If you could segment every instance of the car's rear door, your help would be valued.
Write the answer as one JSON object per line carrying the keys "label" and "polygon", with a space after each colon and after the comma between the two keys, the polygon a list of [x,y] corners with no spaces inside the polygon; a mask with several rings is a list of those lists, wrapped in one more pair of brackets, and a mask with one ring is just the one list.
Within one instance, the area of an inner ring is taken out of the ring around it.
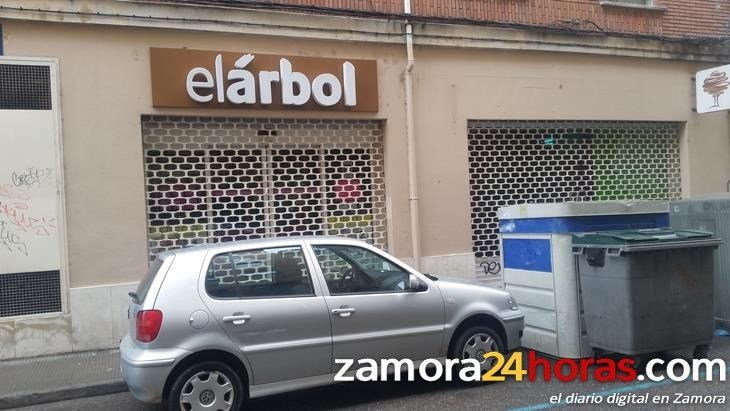
{"label": "car's rear door", "polygon": [[331,332],[329,315],[319,282],[311,275],[312,267],[304,256],[301,241],[219,252],[210,252],[207,258],[206,271],[201,283],[201,296],[217,321],[247,358],[252,370],[252,384],[256,385],[328,374],[330,370],[331,354]]}
{"label": "car's rear door", "polygon": [[[327,290],[325,298],[332,323],[333,341],[333,359],[360,359],[364,358],[379,359],[388,358],[420,360],[439,356],[444,334],[444,306],[440,291],[430,283],[423,291],[407,290],[409,272],[395,263],[386,255],[356,243],[337,243],[324,240],[307,240],[310,250],[318,262],[318,274],[324,279]],[[345,278],[353,268],[367,271],[377,284],[367,281],[349,280]]]}

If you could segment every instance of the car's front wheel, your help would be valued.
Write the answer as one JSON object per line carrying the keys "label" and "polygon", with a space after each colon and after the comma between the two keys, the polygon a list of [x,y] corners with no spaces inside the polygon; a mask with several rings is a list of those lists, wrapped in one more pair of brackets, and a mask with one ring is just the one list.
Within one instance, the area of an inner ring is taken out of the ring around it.
{"label": "car's front wheel", "polygon": [[168,406],[171,411],[195,411],[199,410],[222,411],[235,411],[240,409],[243,401],[244,389],[240,376],[231,368],[223,363],[215,361],[206,361],[190,366],[178,375],[170,390],[170,394],[167,400]]}
{"label": "car's front wheel", "polygon": [[451,358],[460,359],[474,359],[479,362],[482,373],[493,368],[495,362],[495,358],[485,358],[484,355],[490,352],[494,352],[505,353],[505,347],[498,333],[486,326],[474,326],[465,330],[457,336],[450,355]]}

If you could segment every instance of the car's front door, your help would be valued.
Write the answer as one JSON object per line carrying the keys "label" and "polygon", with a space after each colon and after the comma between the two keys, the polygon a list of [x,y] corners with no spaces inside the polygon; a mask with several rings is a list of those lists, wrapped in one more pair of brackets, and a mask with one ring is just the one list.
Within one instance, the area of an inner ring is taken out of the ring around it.
{"label": "car's front door", "polygon": [[334,359],[357,359],[369,358],[377,360],[387,358],[420,360],[439,356],[444,333],[444,306],[440,291],[422,280],[422,289],[409,290],[409,272],[374,250],[357,245],[324,243],[319,240],[310,240],[311,251],[315,256],[329,292],[325,297],[330,313],[332,324]]}
{"label": "car's front door", "polygon": [[252,384],[256,385],[328,374],[330,370],[331,356],[331,328],[328,310],[318,281],[312,276],[312,265],[307,263],[300,242],[292,245],[240,250],[220,253],[210,256],[201,293],[216,320],[247,358],[252,370]]}

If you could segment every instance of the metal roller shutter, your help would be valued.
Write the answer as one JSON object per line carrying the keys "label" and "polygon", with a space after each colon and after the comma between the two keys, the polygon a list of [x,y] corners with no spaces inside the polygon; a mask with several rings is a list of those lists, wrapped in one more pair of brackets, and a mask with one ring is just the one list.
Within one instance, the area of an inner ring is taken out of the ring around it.
{"label": "metal roller shutter", "polygon": [[536,121],[468,121],[468,133],[472,242],[479,273],[486,267],[497,273],[499,268],[492,264],[499,256],[498,221],[495,214],[499,207],[520,203],[545,203],[571,201],[623,200],[664,200],[681,198],[679,137],[681,124],[669,122]]}
{"label": "metal roller shutter", "polygon": [[381,247],[386,247],[385,189],[383,163],[382,123],[378,120],[264,119],[156,116],[144,116],[142,120],[147,200],[149,253],[150,258],[162,251],[192,243],[228,241],[275,236],[304,235],[340,235],[358,238]]}

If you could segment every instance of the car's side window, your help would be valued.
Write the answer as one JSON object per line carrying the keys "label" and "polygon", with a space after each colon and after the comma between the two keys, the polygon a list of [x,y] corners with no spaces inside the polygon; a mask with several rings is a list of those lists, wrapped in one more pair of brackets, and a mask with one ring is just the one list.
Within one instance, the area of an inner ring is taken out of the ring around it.
{"label": "car's side window", "polygon": [[259,298],[293,296],[309,296],[314,295],[310,274],[306,266],[301,247],[278,247],[225,253],[214,256],[208,267],[205,280],[205,289],[210,296],[216,298]]}
{"label": "car's side window", "polygon": [[313,249],[325,278],[329,290],[332,295],[342,294],[361,293],[402,292],[408,291],[409,273],[385,258],[362,247],[341,245],[313,245]]}

